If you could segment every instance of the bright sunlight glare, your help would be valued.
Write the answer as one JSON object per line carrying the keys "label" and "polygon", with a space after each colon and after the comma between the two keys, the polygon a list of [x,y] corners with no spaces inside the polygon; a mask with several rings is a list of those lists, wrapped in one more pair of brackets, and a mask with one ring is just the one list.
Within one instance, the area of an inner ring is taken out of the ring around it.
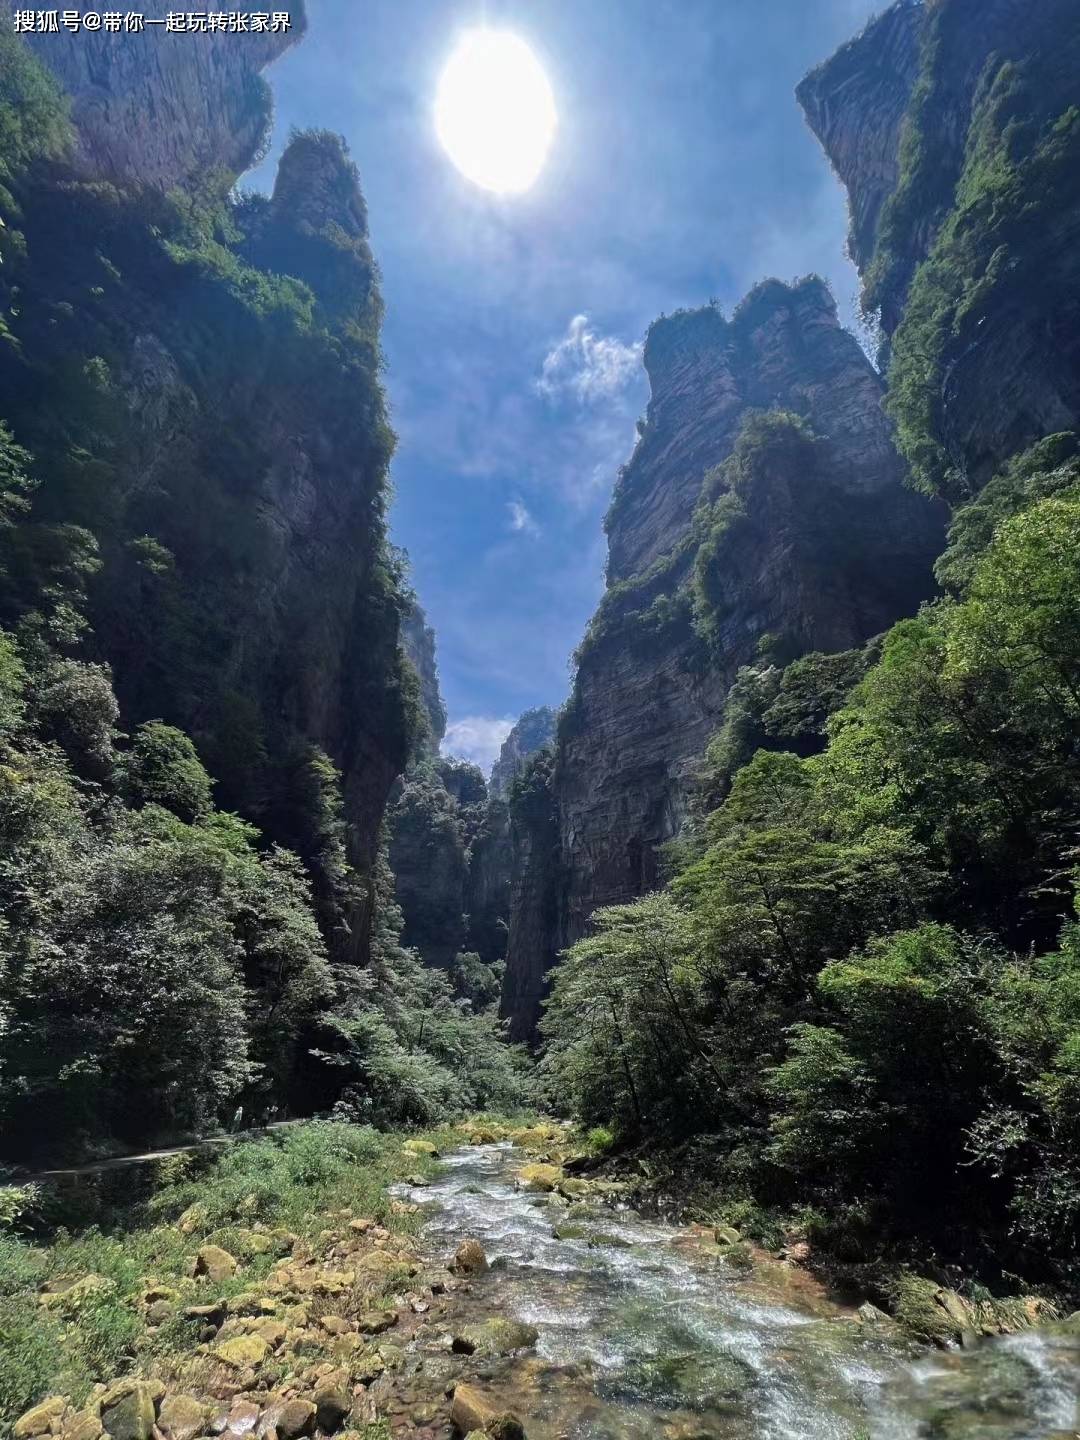
{"label": "bright sunlight glare", "polygon": [[477,186],[501,194],[519,194],[529,189],[540,174],[552,140],[557,120],[553,94],[545,72],[526,43],[512,32],[484,28],[467,31],[450,57],[440,77],[435,104],[435,127],[440,143],[458,170]]}

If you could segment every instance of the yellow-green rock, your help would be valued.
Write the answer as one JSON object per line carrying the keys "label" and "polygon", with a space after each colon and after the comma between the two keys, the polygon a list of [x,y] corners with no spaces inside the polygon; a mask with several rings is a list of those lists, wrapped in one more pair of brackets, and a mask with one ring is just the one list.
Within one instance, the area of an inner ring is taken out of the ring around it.
{"label": "yellow-green rock", "polygon": [[517,1180],[520,1186],[527,1191],[546,1193],[552,1192],[563,1178],[561,1167],[543,1163],[533,1163],[525,1166],[517,1172]]}
{"label": "yellow-green rock", "polygon": [[167,1440],[192,1440],[203,1433],[209,1416],[209,1408],[193,1396],[181,1394],[165,1396],[158,1415],[158,1427]]}
{"label": "yellow-green rock", "polygon": [[49,1433],[53,1421],[61,1418],[68,1405],[67,1398],[58,1396],[47,1399],[23,1414],[15,1423],[12,1429],[13,1440],[26,1440]]}
{"label": "yellow-green rock", "polygon": [[398,1315],[396,1311],[388,1309],[367,1312],[358,1318],[357,1327],[362,1334],[369,1335],[375,1335],[383,1333],[398,1323]]}
{"label": "yellow-green rock", "polygon": [[216,1245],[205,1245],[197,1252],[194,1265],[194,1275],[199,1276],[206,1275],[213,1283],[220,1283],[229,1278],[236,1272],[238,1265],[237,1259],[221,1247]]}
{"label": "yellow-green rock", "polygon": [[249,1334],[234,1337],[214,1347],[211,1353],[221,1362],[238,1370],[259,1366],[270,1351],[270,1346],[261,1336]]}
{"label": "yellow-green rock", "polygon": [[100,1275],[91,1274],[69,1283],[61,1283],[39,1295],[39,1304],[50,1311],[59,1309],[74,1312],[78,1311],[87,1299],[115,1288],[114,1282]]}
{"label": "yellow-green rock", "polygon": [[451,1267],[459,1274],[469,1274],[480,1273],[488,1269],[488,1260],[481,1244],[474,1238],[470,1237],[462,1241],[457,1250]]}
{"label": "yellow-green rock", "polygon": [[475,1354],[484,1358],[509,1355],[519,1350],[534,1347],[538,1339],[538,1331],[533,1326],[507,1318],[494,1317],[484,1322],[466,1326],[454,1334],[452,1342],[453,1352],[461,1354]]}
{"label": "yellow-green rock", "polygon": [[403,1143],[403,1151],[410,1154],[426,1156],[433,1159],[438,1157],[438,1149],[432,1142],[421,1139],[409,1139]]}
{"label": "yellow-green rock", "polygon": [[112,1392],[108,1392],[102,1400],[101,1419],[103,1430],[114,1440],[150,1440],[156,1419],[156,1392],[158,1388],[147,1382],[136,1382],[116,1400],[112,1399]]}
{"label": "yellow-green rock", "polygon": [[102,1433],[102,1427],[99,1415],[91,1410],[85,1410],[78,1413],[72,1420],[65,1424],[61,1432],[61,1440],[98,1440]]}

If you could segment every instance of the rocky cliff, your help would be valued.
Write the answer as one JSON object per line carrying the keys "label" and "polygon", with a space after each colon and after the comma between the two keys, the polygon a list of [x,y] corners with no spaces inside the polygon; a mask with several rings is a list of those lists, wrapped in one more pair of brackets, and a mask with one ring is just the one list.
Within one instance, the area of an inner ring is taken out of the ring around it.
{"label": "rocky cliff", "polygon": [[[466,762],[426,754],[403,779],[389,811],[390,861],[405,922],[403,940],[418,949],[426,964],[450,969],[459,953],[473,951],[486,966],[500,966],[506,953],[514,854],[509,801],[511,783],[523,772],[530,758],[553,741],[556,713],[545,706],[524,713],[505,741],[487,786],[478,768]],[[425,664],[434,639],[425,639],[419,661]],[[406,647],[414,644],[406,624]],[[433,695],[439,700],[436,676]]]}
{"label": "rocky cliff", "polygon": [[545,973],[556,952],[581,935],[592,910],[653,888],[660,875],[659,847],[679,833],[701,754],[722,719],[726,695],[738,669],[766,649],[781,663],[812,650],[847,650],[912,610],[932,588],[931,566],[942,544],[942,516],[932,505],[909,492],[882,407],[882,383],[856,342],[838,323],[834,302],[822,282],[811,277],[790,286],[770,280],[752,292],[729,319],[712,307],[659,320],[651,329],[643,352],[652,390],[644,433],[617,486],[607,521],[610,552],[608,589],[580,650],[573,694],[561,720],[555,764],[516,841],[524,869],[515,886],[504,1007],[518,1036],[532,1032]]}
{"label": "rocky cliff", "polygon": [[506,957],[512,891],[519,857],[512,832],[510,799],[513,783],[524,771],[531,758],[554,743],[556,712],[549,707],[539,707],[523,712],[508,735],[493,766],[488,785],[488,800],[484,823],[472,844],[466,902],[469,915],[470,943],[487,965],[500,964]]}
{"label": "rocky cliff", "polygon": [[[289,28],[243,33],[165,33],[162,26],[150,26],[141,32],[78,29],[27,35],[26,42],[55,74],[70,98],[77,137],[70,158],[73,169],[84,178],[153,185],[159,189],[194,188],[220,170],[233,177],[250,168],[263,151],[272,118],[273,100],[261,72],[304,36],[307,26],[304,0],[297,0],[289,7]],[[163,19],[176,7],[150,0],[137,11],[148,19]],[[12,29],[12,0],[0,0],[0,22]]]}
{"label": "rocky cliff", "polygon": [[[0,286],[7,331],[0,359],[4,419],[33,457],[38,488],[2,604],[4,624],[26,621],[21,574],[55,586],[59,536],[87,536],[78,582],[87,584],[94,652],[113,667],[125,728],[159,716],[189,731],[218,781],[221,800],[303,855],[315,878],[322,919],[338,960],[365,960],[377,838],[386,797],[409,752],[417,708],[397,640],[407,598],[384,532],[388,464],[393,444],[378,374],[379,299],[358,178],[340,139],[320,133],[295,136],[283,157],[272,198],[227,199],[234,174],[252,160],[268,118],[258,71],[302,29],[302,6],[287,36],[59,34],[32,38],[33,49],[72,94],[73,140],[64,151],[25,166],[5,180]],[[198,179],[197,198],[174,187]]]}
{"label": "rocky cliff", "polygon": [[415,601],[405,617],[401,632],[402,647],[407,658],[415,670],[419,680],[421,701],[427,721],[427,732],[422,741],[425,752],[432,756],[436,755],[446,730],[447,713],[440,689],[436,658],[436,639],[434,629],[428,624],[423,609]]}
{"label": "rocky cliff", "polygon": [[522,772],[528,760],[538,751],[552,744],[555,737],[557,714],[551,707],[544,706],[524,711],[503,742],[499,755],[492,768],[489,784],[489,795],[508,801],[513,782]]}
{"label": "rocky cliff", "polygon": [[959,503],[983,485],[1004,459],[1052,431],[1075,428],[1080,412],[1080,292],[1076,260],[1080,215],[1080,14],[1072,0],[940,0],[920,6],[902,0],[804,80],[797,94],[804,111],[849,193],[852,253],[864,277],[864,303],[880,318],[889,366],[890,402],[902,445],[919,483]]}

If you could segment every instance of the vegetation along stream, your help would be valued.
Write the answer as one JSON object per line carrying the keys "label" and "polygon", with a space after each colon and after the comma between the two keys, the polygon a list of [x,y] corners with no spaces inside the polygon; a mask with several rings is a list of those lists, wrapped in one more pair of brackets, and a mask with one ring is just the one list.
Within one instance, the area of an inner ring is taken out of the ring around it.
{"label": "vegetation along stream", "polygon": [[458,1300],[480,1320],[494,1314],[536,1327],[537,1345],[491,1367],[484,1377],[493,1392],[524,1420],[530,1440],[639,1440],[659,1436],[685,1440],[904,1440],[930,1436],[938,1440],[1062,1440],[1080,1425],[1080,1340],[1052,1328],[983,1342],[973,1349],[933,1352],[911,1345],[885,1320],[865,1320],[819,1295],[798,1272],[767,1265],[739,1269],[718,1258],[694,1231],[648,1220],[630,1211],[530,1193],[514,1186],[522,1158],[510,1145],[494,1144],[452,1152],[435,1184],[407,1192],[431,1214],[423,1233],[430,1244],[450,1251],[466,1237],[479,1239],[491,1265]]}

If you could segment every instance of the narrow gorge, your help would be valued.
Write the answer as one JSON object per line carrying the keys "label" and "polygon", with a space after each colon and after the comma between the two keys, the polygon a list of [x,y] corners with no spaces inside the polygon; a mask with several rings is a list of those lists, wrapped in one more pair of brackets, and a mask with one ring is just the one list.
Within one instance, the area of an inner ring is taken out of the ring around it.
{"label": "narrow gorge", "polygon": [[818,0],[814,7],[509,1],[481,24],[454,6],[330,0],[277,12],[32,12],[0,3],[0,1436],[27,1440],[982,1440],[1064,1440],[1080,1432],[1080,183],[1080,6],[1062,0]]}

